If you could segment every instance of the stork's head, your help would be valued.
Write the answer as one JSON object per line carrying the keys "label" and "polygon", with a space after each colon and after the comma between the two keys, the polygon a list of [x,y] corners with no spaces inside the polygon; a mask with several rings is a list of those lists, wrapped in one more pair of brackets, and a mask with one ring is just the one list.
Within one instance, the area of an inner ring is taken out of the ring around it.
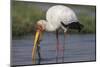
{"label": "stork's head", "polygon": [[46,26],[46,21],[44,20],[41,20],[37,21],[37,25],[36,23],[37,27],[36,25],[37,29],[38,30],[44,31]]}
{"label": "stork's head", "polygon": [[46,21],[44,20],[39,20],[36,25],[36,32],[34,41],[34,45],[38,45],[37,44],[41,38],[42,33],[45,29],[45,25]]}

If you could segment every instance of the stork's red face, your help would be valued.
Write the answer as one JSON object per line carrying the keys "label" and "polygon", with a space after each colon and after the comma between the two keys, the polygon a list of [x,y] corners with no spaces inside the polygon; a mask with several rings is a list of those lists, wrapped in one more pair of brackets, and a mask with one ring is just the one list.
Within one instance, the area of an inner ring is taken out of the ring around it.
{"label": "stork's red face", "polygon": [[34,45],[37,45],[37,41],[38,43],[41,38],[42,36],[42,33],[45,29],[46,24],[44,23],[47,21],[43,20],[39,20],[37,23],[36,28],[36,32],[34,41]]}
{"label": "stork's red face", "polygon": [[36,32],[34,42],[34,46],[36,46],[39,42],[41,38],[42,34],[42,33],[44,30],[43,25],[37,23],[36,30]]}
{"label": "stork's red face", "polygon": [[35,41],[39,41],[43,31],[44,31],[43,27],[41,25],[37,25],[35,37],[34,43]]}

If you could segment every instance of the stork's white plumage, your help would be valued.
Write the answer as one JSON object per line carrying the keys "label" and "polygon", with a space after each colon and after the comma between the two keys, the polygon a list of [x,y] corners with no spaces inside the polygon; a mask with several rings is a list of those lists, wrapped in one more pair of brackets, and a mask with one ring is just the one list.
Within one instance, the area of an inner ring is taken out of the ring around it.
{"label": "stork's white plumage", "polygon": [[[38,39],[40,39],[39,35],[40,36],[41,36],[41,32],[45,30],[46,31],[51,31],[49,32],[56,31],[57,33],[57,44],[59,44],[58,35],[58,29],[61,28],[64,30],[65,33],[69,28],[72,29],[76,29],[80,31],[83,27],[83,25],[79,23],[79,22],[74,11],[68,7],[66,6],[60,5],[57,5],[53,6],[47,10],[46,15],[46,20],[39,20],[37,23],[37,30],[34,42],[34,46],[37,46],[36,45],[38,41]],[[34,48],[33,46],[33,50],[32,57],[35,53],[35,47]],[[33,58],[34,60],[34,57]]]}
{"label": "stork's white plumage", "polygon": [[62,27],[64,30],[65,32],[66,28],[65,30],[64,28],[61,24],[61,22],[62,22],[67,25],[68,24],[72,22],[77,22],[78,21],[76,16],[72,9],[71,9],[68,7],[61,5],[58,5],[54,6],[48,9],[48,10],[46,14],[46,20],[47,24],[46,22],[46,28],[44,28],[48,31],[54,31],[60,27]]}
{"label": "stork's white plumage", "polygon": [[[38,25],[39,24],[43,23],[41,24],[46,26],[45,27],[43,26],[44,27],[46,31],[54,31],[60,27],[66,32],[67,30],[67,28],[63,27],[61,23],[62,22],[67,25],[68,24],[74,22],[78,22],[78,20],[73,10],[68,7],[61,5],[57,5],[55,6],[54,6],[48,9],[47,13],[46,14],[46,20],[44,20],[38,21]],[[42,21],[42,22],[41,23],[41,21]]]}

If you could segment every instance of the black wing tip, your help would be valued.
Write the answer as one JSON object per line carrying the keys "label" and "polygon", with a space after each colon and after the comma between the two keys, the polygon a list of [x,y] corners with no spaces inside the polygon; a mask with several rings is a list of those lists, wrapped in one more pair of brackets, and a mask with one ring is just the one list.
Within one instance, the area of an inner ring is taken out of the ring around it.
{"label": "black wing tip", "polygon": [[61,21],[62,26],[67,27],[69,25],[67,25],[62,22]]}

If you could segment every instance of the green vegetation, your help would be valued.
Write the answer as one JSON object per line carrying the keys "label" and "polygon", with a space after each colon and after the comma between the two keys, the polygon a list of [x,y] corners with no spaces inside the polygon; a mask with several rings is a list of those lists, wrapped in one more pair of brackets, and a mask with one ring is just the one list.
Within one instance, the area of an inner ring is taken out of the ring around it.
{"label": "green vegetation", "polygon": [[[39,8],[40,7],[36,5],[31,3],[23,2],[13,1],[12,4],[11,14],[12,16],[11,15],[12,23],[12,35],[15,36],[19,36],[24,35],[29,33],[33,33],[35,29],[36,20],[37,21],[41,19],[45,19],[45,12],[44,12]],[[77,7],[73,6],[70,6],[77,10],[81,10],[77,13],[78,18],[80,21],[84,26],[84,29],[80,32],[83,33],[95,33],[95,22],[96,24],[95,20],[96,20],[95,18],[95,7],[87,7],[87,10],[85,6],[84,8],[86,9],[84,9],[80,6],[81,7],[77,6],[79,7],[75,6]],[[76,31],[70,30],[68,31],[71,33],[77,33]],[[92,15],[90,14],[94,14],[94,15]]]}
{"label": "green vegetation", "polygon": [[95,17],[89,16],[86,14],[82,13],[79,15],[79,19],[80,21],[84,26],[83,30],[80,32],[85,33],[95,33],[95,29],[96,29],[95,25],[96,21]]}
{"label": "green vegetation", "polygon": [[44,15],[44,14],[39,8],[34,5],[31,5],[24,2],[15,2],[15,0],[12,4],[12,12],[11,10],[12,16],[12,35],[15,36],[20,36],[31,32],[35,30],[34,29],[36,21],[40,20],[38,19],[43,19]]}

